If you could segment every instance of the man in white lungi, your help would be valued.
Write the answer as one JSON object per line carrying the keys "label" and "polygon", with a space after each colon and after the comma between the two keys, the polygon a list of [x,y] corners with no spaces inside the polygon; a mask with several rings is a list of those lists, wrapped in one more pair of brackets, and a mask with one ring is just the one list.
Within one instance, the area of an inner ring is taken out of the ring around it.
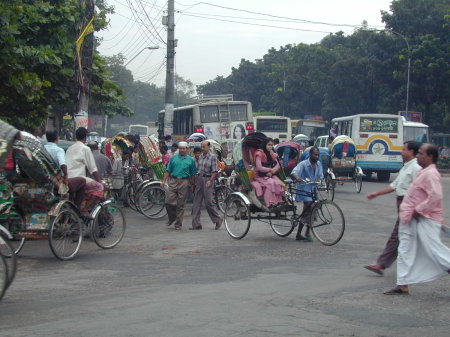
{"label": "man in white lungi", "polygon": [[442,231],[443,213],[443,193],[440,175],[436,167],[439,154],[438,147],[432,144],[425,144],[420,147],[417,157],[418,164],[424,168],[417,174],[406,194],[405,198],[400,206],[400,216],[399,237],[400,243],[398,248],[397,271],[397,286],[383,293],[387,295],[404,295],[409,294],[409,285],[431,281],[448,274],[450,270],[450,249],[442,243],[440,236]]}

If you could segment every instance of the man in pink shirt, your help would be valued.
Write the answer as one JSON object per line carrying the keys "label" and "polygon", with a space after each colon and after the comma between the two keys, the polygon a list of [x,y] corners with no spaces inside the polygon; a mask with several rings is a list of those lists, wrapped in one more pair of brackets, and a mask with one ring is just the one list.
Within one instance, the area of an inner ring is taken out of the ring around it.
{"label": "man in pink shirt", "polygon": [[437,146],[430,144],[425,144],[420,147],[417,156],[418,164],[424,168],[417,174],[406,194],[400,208],[399,216],[400,220],[399,235],[400,243],[398,249],[397,272],[397,286],[383,293],[387,295],[397,295],[410,294],[408,285],[431,281],[450,273],[450,249],[442,243],[440,236],[443,219],[443,194],[440,174],[437,170],[436,165],[439,155]]}

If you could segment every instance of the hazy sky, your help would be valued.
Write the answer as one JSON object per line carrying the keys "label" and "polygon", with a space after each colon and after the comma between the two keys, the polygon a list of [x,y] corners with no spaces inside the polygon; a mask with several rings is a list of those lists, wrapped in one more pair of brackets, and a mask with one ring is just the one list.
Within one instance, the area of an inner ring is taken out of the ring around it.
{"label": "hazy sky", "polygon": [[[365,19],[369,26],[383,28],[380,10],[389,11],[391,0],[279,0],[275,1],[263,0],[211,0],[207,2],[198,2],[191,0],[175,1],[175,36],[178,41],[176,52],[176,71],[180,76],[190,80],[195,84],[202,84],[220,75],[227,76],[233,67],[237,67],[242,58],[253,61],[260,58],[272,47],[277,49],[287,44],[316,43],[331,32],[343,31],[348,35]],[[121,53],[126,57],[126,63],[131,61],[127,67],[133,72],[135,79],[164,86],[165,79],[166,31],[162,23],[162,16],[166,15],[167,5],[166,0],[107,0],[115,7],[116,13],[110,17],[110,28],[97,35],[105,39],[99,49],[101,54],[108,56]],[[159,50],[143,50],[144,47],[160,46]],[[231,7],[237,11],[216,6]],[[256,12],[267,15],[260,15],[250,12]],[[275,27],[285,27],[290,29],[281,29]]]}

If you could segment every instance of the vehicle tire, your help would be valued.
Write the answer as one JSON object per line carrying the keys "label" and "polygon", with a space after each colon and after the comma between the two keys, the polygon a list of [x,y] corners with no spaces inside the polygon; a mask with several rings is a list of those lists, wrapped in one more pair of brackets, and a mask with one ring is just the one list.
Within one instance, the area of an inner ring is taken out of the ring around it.
{"label": "vehicle tire", "polygon": [[82,227],[85,226],[80,218],[75,212],[74,210],[67,208],[63,208],[59,214],[54,219],[49,230],[49,241],[50,249],[57,258],[61,260],[69,260],[76,256],[81,246],[83,235]]}
{"label": "vehicle tire", "polygon": [[0,236],[0,255],[4,256],[7,267],[7,281],[5,290],[8,288],[14,279],[17,269],[17,256],[14,251],[14,247],[11,245],[11,241],[7,238],[2,236]]}
{"label": "vehicle tire", "polygon": [[110,203],[102,206],[96,215],[90,227],[90,234],[95,243],[101,248],[106,249],[110,249],[116,246],[124,237],[126,226],[126,222],[124,214],[120,207],[116,204]]}
{"label": "vehicle tire", "polygon": [[[25,227],[24,222],[25,222],[21,214],[15,210],[15,206],[12,206],[8,213],[9,214],[0,213],[0,225],[4,226],[13,236],[14,238],[8,242],[12,245],[15,254],[18,254],[23,247],[25,243],[25,238],[20,237],[16,233],[20,232]],[[3,209],[6,211],[6,208]]]}
{"label": "vehicle tire", "polygon": [[330,246],[335,244],[340,241],[344,233],[345,227],[345,219],[342,211],[337,204],[328,200],[317,202],[312,211],[309,224],[312,232],[316,239],[323,244]]}
{"label": "vehicle tire", "polygon": [[378,171],[377,174],[377,180],[380,182],[388,182],[390,178],[390,172],[382,171]]}
{"label": "vehicle tire", "polygon": [[246,236],[249,230],[251,220],[249,207],[241,196],[231,194],[226,201],[224,217],[225,228],[230,236],[235,239],[241,239]]}
{"label": "vehicle tire", "polygon": [[328,174],[325,180],[326,185],[327,199],[332,201],[334,200],[335,184],[330,174]]}
{"label": "vehicle tire", "polygon": [[355,185],[357,193],[360,193],[362,189],[362,176],[358,174],[356,174],[355,177]]}
{"label": "vehicle tire", "polygon": [[144,187],[142,191],[137,198],[137,206],[141,213],[148,218],[152,219],[156,219],[164,217],[167,213],[165,206],[165,197],[166,193],[164,189],[159,186],[159,184],[152,184]]}
{"label": "vehicle tire", "polygon": [[6,260],[4,256],[0,254],[0,300],[2,299],[8,286],[8,269]]}
{"label": "vehicle tire", "polygon": [[219,210],[223,213],[225,212],[225,202],[227,197],[233,193],[232,189],[224,185],[219,185],[215,187],[214,192],[214,200]]}
{"label": "vehicle tire", "polygon": [[138,211],[138,207],[136,206],[135,193],[135,189],[133,184],[131,181],[126,187],[126,191],[125,189],[126,195],[126,201],[128,205],[132,210],[137,211]]}
{"label": "vehicle tire", "polygon": [[271,227],[275,234],[281,237],[286,237],[290,235],[294,229],[296,224],[295,223],[293,219],[292,212],[290,212],[285,215],[285,217],[278,217],[269,219],[269,222]]}

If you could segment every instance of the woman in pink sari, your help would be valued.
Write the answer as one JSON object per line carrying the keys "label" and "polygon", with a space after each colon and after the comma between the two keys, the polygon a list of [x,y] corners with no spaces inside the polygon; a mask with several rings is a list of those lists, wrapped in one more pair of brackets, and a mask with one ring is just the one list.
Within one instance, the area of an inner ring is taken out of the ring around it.
{"label": "woman in pink sari", "polygon": [[274,141],[270,138],[265,138],[262,144],[262,149],[257,150],[254,155],[255,159],[255,171],[252,186],[255,190],[257,196],[259,197],[263,196],[265,204],[269,208],[283,202],[284,188],[282,182],[274,175],[281,168],[277,159],[278,157],[277,153],[273,151]]}

